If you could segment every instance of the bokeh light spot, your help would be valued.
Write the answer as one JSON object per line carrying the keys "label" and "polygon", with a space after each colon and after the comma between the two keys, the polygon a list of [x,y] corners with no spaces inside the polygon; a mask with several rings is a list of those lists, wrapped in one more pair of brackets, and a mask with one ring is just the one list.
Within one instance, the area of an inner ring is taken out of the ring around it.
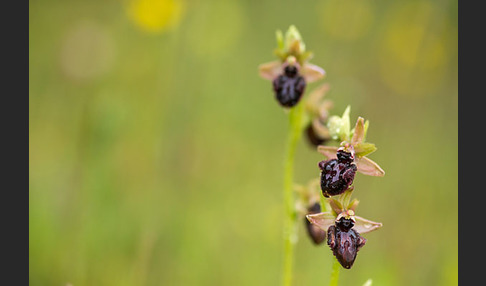
{"label": "bokeh light spot", "polygon": [[157,34],[174,27],[179,23],[185,7],[181,1],[173,0],[129,0],[127,7],[127,13],[134,23],[145,32]]}
{"label": "bokeh light spot", "polygon": [[60,63],[62,72],[68,77],[73,80],[80,81],[85,81],[94,79],[103,75],[109,71],[113,65],[115,54],[115,46],[111,35],[103,27],[92,21],[84,21],[73,26],[67,33],[62,42],[60,57]]}

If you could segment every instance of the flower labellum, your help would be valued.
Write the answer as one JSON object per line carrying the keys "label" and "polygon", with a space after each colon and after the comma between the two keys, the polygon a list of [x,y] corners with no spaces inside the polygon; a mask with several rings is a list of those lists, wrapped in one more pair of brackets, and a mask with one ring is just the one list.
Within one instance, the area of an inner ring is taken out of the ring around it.
{"label": "flower labellum", "polygon": [[299,74],[299,69],[296,63],[285,66],[283,74],[280,75],[273,80],[273,89],[275,93],[277,101],[284,107],[292,107],[296,105],[299,101],[305,90],[306,84],[304,77]]}
{"label": "flower labellum", "polygon": [[382,223],[369,220],[355,215],[354,211],[359,203],[356,199],[343,205],[338,201],[331,197],[328,201],[332,211],[306,215],[306,218],[313,224],[317,226],[321,229],[327,232],[327,243],[336,258],[345,269],[350,269],[354,263],[358,252],[365,244],[367,240],[360,235],[371,232],[382,227]]}
{"label": "flower labellum", "polygon": [[366,239],[361,236],[357,231],[353,229],[354,223],[352,218],[341,217],[341,218],[328,228],[328,236],[327,243],[330,247],[333,253],[336,258],[345,269],[350,269],[356,259],[357,253],[361,247],[365,245]]}
{"label": "flower labellum", "polygon": [[341,150],[337,150],[337,158],[319,162],[318,166],[321,170],[321,189],[324,197],[328,197],[332,196],[339,195],[346,191],[352,183],[354,179],[357,169],[357,167],[354,163],[354,156],[352,153]]}
{"label": "flower labellum", "polygon": [[320,137],[316,132],[317,131],[313,128],[312,124],[309,124],[307,128],[305,130],[308,141],[311,145],[316,146],[322,145],[329,140]]}
{"label": "flower labellum", "polygon": [[[311,223],[307,218],[304,218],[307,231],[313,242],[317,245],[321,244],[325,239],[326,237],[326,231],[322,230],[319,226],[316,225]],[[308,214],[313,214],[320,213],[321,209],[320,204],[316,202],[308,208]]]}

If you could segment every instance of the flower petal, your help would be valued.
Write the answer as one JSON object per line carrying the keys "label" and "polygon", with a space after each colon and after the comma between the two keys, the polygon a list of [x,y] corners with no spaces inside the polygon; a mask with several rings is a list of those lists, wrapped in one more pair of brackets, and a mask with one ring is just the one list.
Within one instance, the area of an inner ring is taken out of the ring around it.
{"label": "flower petal", "polygon": [[[322,122],[326,122],[327,122],[329,117],[329,110],[333,108],[333,101],[328,99],[327,100],[323,100],[320,104],[317,111],[317,115]],[[327,127],[327,123],[326,123],[326,127]]]}
{"label": "flower petal", "polygon": [[317,118],[312,121],[312,126],[314,130],[315,133],[321,138],[326,139],[331,137],[328,128],[324,125],[323,125],[319,119],[320,118]]}
{"label": "flower petal", "polygon": [[329,91],[330,87],[328,83],[324,83],[311,91],[305,104],[309,107],[307,108],[313,109],[317,108],[320,104],[320,103],[325,96],[328,91]]}
{"label": "flower petal", "polygon": [[335,216],[330,212],[321,212],[323,213],[314,214],[310,214],[306,215],[306,217],[311,223],[316,225],[320,228],[325,231],[330,227],[328,226],[334,225],[335,221]]}
{"label": "flower petal", "polygon": [[320,145],[319,147],[318,145],[317,151],[328,158],[329,159],[333,159],[337,158],[337,153],[338,147],[332,146],[328,146]]}
{"label": "flower petal", "polygon": [[355,159],[355,163],[357,167],[359,172],[366,175],[373,176],[383,177],[385,175],[385,171],[376,163],[370,159],[366,157],[358,157]]}
{"label": "flower petal", "polygon": [[367,233],[375,230],[381,227],[382,227],[382,223],[376,222],[371,221],[358,216],[355,216],[356,222],[353,228],[360,234]]}
{"label": "flower petal", "polygon": [[364,142],[360,142],[362,143],[357,143],[354,147],[355,153],[357,157],[363,157],[368,155],[372,153],[377,150],[376,146],[372,143]]}
{"label": "flower petal", "polygon": [[304,78],[306,82],[307,83],[311,83],[323,78],[324,78],[325,74],[325,72],[321,67],[309,63],[305,63],[302,68],[300,73]]}
{"label": "flower petal", "polygon": [[337,200],[333,198],[328,199],[328,201],[331,208],[335,214],[336,216],[340,214],[343,210],[343,207],[341,203]]}
{"label": "flower petal", "polygon": [[359,199],[358,201],[356,198],[354,199],[348,204],[347,209],[349,210],[353,210],[355,212],[357,207],[359,203]]}
{"label": "flower petal", "polygon": [[276,78],[279,75],[283,73],[282,65],[280,61],[274,61],[270,62],[259,65],[258,70],[259,68],[259,73],[261,77],[268,80],[272,80]]}
{"label": "flower petal", "polygon": [[313,52],[309,51],[306,51],[302,53],[298,56],[299,62],[300,63],[304,63],[308,61],[313,58]]}
{"label": "flower petal", "polygon": [[284,43],[283,34],[281,30],[277,30],[276,32],[276,36],[277,46],[279,50],[283,50],[284,48]]}
{"label": "flower petal", "polygon": [[351,140],[351,144],[354,145],[359,144],[357,143],[362,143],[364,138],[364,118],[360,117],[358,117],[354,130],[353,136]]}

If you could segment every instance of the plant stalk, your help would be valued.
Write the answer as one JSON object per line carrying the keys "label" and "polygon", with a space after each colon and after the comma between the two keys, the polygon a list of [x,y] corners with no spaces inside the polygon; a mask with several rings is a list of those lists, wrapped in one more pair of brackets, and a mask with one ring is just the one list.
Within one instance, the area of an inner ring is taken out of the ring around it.
{"label": "plant stalk", "polygon": [[282,282],[284,286],[288,286],[292,285],[294,257],[294,246],[297,241],[297,215],[295,206],[293,170],[295,153],[298,143],[302,133],[302,117],[304,105],[300,103],[292,108],[289,113],[289,126],[284,164],[284,202],[285,208],[284,231],[284,252]]}
{"label": "plant stalk", "polygon": [[333,259],[334,263],[333,264],[332,269],[329,286],[338,286],[339,274],[340,269],[341,265],[340,264],[334,256],[333,255]]}

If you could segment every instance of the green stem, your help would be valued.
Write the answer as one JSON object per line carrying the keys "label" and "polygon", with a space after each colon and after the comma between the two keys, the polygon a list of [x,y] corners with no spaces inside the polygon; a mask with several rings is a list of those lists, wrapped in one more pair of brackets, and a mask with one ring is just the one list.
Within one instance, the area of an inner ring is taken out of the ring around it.
{"label": "green stem", "polygon": [[340,269],[341,265],[340,264],[335,257],[333,257],[333,261],[334,261],[332,269],[331,277],[330,278],[330,282],[329,286],[338,286],[339,274]]}
{"label": "green stem", "polygon": [[297,214],[295,208],[295,201],[293,187],[293,170],[295,150],[302,133],[302,124],[303,104],[299,104],[291,109],[290,108],[289,117],[289,128],[286,153],[284,164],[284,200],[285,210],[284,233],[284,252],[282,280],[284,286],[289,286],[292,284],[293,266],[294,246],[297,241]]}

